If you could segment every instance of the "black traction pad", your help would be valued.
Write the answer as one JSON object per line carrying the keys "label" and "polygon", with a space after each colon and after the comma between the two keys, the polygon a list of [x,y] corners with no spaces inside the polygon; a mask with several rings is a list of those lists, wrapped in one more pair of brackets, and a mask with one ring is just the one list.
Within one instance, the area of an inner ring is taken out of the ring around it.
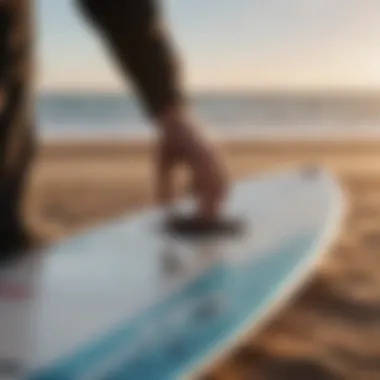
{"label": "black traction pad", "polygon": [[172,216],[167,219],[165,223],[165,231],[169,234],[175,236],[187,238],[196,238],[219,237],[217,236],[226,237],[234,237],[243,233],[245,229],[245,224],[242,219],[234,218],[220,218],[216,220],[205,220],[195,216],[180,216]]}

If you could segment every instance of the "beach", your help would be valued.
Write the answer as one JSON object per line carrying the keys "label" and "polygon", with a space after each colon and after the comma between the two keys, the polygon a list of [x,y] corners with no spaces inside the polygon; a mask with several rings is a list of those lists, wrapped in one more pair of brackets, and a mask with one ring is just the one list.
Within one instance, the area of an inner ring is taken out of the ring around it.
{"label": "beach", "polygon": [[[210,379],[324,379],[380,379],[380,229],[380,139],[351,137],[344,140],[339,138],[270,140],[266,139],[240,139],[220,142],[232,180],[268,170],[274,170],[299,164],[322,163],[338,175],[348,199],[348,212],[341,232],[310,283],[282,313],[259,333],[255,333],[226,359],[210,372]],[[46,241],[55,240],[125,214],[141,210],[154,202],[154,143],[145,139],[109,139],[92,140],[80,139],[61,139],[41,141],[33,168],[27,200],[28,220]],[[180,181],[177,188],[180,195],[186,186]]]}

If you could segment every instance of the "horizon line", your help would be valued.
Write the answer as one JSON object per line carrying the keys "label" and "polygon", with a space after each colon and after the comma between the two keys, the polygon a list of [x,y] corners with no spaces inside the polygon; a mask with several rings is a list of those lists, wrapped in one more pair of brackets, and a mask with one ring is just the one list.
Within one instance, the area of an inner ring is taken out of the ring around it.
{"label": "horizon line", "polygon": [[[336,88],[255,88],[249,89],[245,88],[239,89],[212,89],[196,89],[188,90],[187,93],[190,96],[221,94],[232,94],[266,95],[264,94],[273,95],[279,94],[300,95],[380,95],[380,88],[361,87],[346,87]],[[35,94],[40,95],[52,95],[79,94],[110,95],[115,95],[136,96],[134,92],[127,89],[126,90],[102,89],[68,88],[62,89],[58,88],[54,89],[36,89]]]}

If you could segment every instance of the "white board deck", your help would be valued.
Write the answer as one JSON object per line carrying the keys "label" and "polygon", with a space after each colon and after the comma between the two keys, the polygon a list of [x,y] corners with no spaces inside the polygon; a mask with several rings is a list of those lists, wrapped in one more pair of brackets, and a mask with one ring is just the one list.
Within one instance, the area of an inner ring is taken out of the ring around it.
{"label": "white board deck", "polygon": [[[312,268],[332,239],[341,219],[343,199],[338,185],[327,172],[322,171],[310,176],[299,170],[290,170],[238,182],[233,188],[225,210],[225,214],[242,215],[247,219],[248,230],[238,239],[216,239],[208,241],[182,241],[170,238],[156,228],[161,215],[159,210],[152,210],[114,222],[70,239],[16,265],[0,268],[0,374],[20,377],[27,380],[128,379],[155,380],[180,378],[198,369],[218,355],[248,328],[259,326],[273,307],[278,307],[290,296]],[[169,271],[165,263],[169,256],[178,264]]]}

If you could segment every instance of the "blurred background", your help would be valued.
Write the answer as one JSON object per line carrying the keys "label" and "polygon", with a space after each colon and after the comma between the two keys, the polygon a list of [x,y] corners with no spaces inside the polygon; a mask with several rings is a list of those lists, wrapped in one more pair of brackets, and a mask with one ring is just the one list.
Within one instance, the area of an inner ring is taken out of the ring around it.
{"label": "blurred background", "polygon": [[[200,1],[171,0],[163,2],[167,20],[184,68],[184,78],[195,110],[205,123],[219,131],[236,134],[258,132],[279,136],[293,132],[304,134],[325,133],[378,133],[380,73],[380,53],[377,49],[380,32],[377,16],[380,6],[376,1],[333,1],[323,0],[318,2],[295,0],[274,1],[218,0]],[[145,132],[150,130],[141,113],[133,93],[127,90],[124,82],[102,48],[99,39],[82,19],[73,2],[62,0],[37,0],[38,12],[40,76],[38,82],[39,95],[38,110],[40,132],[44,137],[79,134],[94,137],[104,134],[112,135]]]}
{"label": "blurred background", "polygon": [[[187,90],[195,113],[223,147],[232,178],[270,169],[307,162],[318,162],[326,165],[338,175],[350,200],[350,208],[344,231],[316,279],[291,308],[267,329],[215,371],[216,379],[380,379],[380,373],[380,260],[380,49],[379,2],[374,0],[169,0],[164,2],[167,20],[182,60]],[[40,147],[33,173],[32,187],[36,224],[47,228],[49,238],[55,239],[148,205],[153,201],[152,125],[140,109],[139,101],[124,83],[90,28],[84,23],[72,2],[65,0],[36,0],[38,67],[36,106]]]}

